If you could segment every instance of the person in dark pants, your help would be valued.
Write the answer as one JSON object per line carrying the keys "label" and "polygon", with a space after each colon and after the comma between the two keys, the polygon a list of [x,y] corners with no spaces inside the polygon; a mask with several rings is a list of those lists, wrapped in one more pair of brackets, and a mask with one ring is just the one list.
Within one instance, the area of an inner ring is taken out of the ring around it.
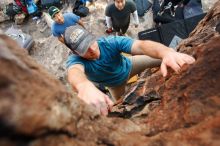
{"label": "person in dark pants", "polygon": [[135,27],[138,27],[139,21],[138,17],[137,10],[136,6],[134,2],[129,0],[128,1],[124,0],[114,0],[114,3],[109,4],[106,8],[105,12],[106,18],[107,28],[109,28],[105,31],[108,33],[111,33],[113,30],[117,32],[117,35],[124,35],[126,32],[129,26],[130,22],[130,15],[132,14],[134,18],[135,23]]}

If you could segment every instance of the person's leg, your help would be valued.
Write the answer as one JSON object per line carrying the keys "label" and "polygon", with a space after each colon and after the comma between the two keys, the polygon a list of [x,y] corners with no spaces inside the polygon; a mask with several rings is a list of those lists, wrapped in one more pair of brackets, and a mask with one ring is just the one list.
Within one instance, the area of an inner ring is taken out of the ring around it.
{"label": "person's leg", "polygon": [[145,55],[137,55],[129,57],[131,59],[132,63],[132,68],[129,78],[133,77],[133,76],[142,72],[146,69],[148,68],[159,67],[161,63],[161,60],[159,59],[155,59]]}
{"label": "person's leg", "polygon": [[120,27],[113,24],[113,31],[118,32],[120,32]]}
{"label": "person's leg", "polygon": [[129,24],[124,25],[126,26],[121,27],[122,35],[123,35],[127,32],[130,22],[127,23]]}
{"label": "person's leg", "polygon": [[120,99],[123,94],[124,94],[125,90],[126,82],[122,84],[123,85],[112,87],[108,87],[108,89],[113,99],[113,102],[115,102]]}
{"label": "person's leg", "polygon": [[[131,59],[132,64],[132,68],[130,74],[128,78],[129,79],[135,75],[140,73],[146,69],[147,68],[159,67],[161,63],[161,61],[160,59],[156,59],[149,57],[145,55],[134,55],[136,56],[132,56],[128,58]],[[122,84],[123,85],[112,87],[108,87],[109,91],[112,96],[116,100],[120,99],[123,94],[124,94],[127,81],[124,81],[126,82]]]}

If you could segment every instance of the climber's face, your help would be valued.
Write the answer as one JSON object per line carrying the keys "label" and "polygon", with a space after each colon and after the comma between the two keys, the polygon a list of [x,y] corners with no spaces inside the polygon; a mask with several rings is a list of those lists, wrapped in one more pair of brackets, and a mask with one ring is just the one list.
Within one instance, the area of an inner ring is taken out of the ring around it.
{"label": "climber's face", "polygon": [[54,21],[59,24],[63,24],[64,22],[64,18],[61,12],[59,12],[55,14],[53,18]]}
{"label": "climber's face", "polygon": [[99,58],[100,56],[100,52],[99,47],[97,42],[95,40],[95,42],[91,44],[87,51],[85,55],[81,56],[82,57],[88,60],[95,60]]}
{"label": "climber's face", "polygon": [[125,0],[114,0],[115,5],[118,10],[123,10],[125,6]]}

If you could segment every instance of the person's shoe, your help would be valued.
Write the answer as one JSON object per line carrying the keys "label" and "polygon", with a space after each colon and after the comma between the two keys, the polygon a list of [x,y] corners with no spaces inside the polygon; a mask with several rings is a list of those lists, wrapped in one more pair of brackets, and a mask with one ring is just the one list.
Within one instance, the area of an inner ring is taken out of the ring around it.
{"label": "person's shoe", "polygon": [[126,35],[120,32],[116,32],[116,36],[124,36]]}
{"label": "person's shoe", "polygon": [[111,34],[113,31],[111,28],[110,29],[106,29],[105,31],[107,34]]}

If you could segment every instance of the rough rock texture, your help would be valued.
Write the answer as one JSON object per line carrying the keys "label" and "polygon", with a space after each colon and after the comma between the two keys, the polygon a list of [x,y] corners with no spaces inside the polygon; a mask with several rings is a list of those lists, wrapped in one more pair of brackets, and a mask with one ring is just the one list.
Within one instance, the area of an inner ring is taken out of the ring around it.
{"label": "rough rock texture", "polygon": [[202,145],[216,146],[220,145],[220,64],[219,66],[220,58],[220,33],[215,31],[215,27],[220,21],[220,1],[215,6],[199,24],[195,30],[191,33],[190,37],[182,42],[178,48],[179,51],[191,54],[196,58],[196,62],[192,66],[185,65],[180,74],[176,74],[172,72],[164,79],[156,69],[150,71],[146,70],[142,75],[140,80],[130,88],[124,99],[115,106],[113,112],[109,114],[109,118],[99,116],[94,112],[92,107],[85,106],[83,103],[66,91],[64,86],[41,67],[22,49],[17,47],[14,41],[2,35],[0,37],[0,123],[0,146],[70,146],[74,145],[91,146],[99,145],[118,146],[123,145],[140,146],[144,145],[151,146],[170,146],[185,145],[189,146]]}
{"label": "rough rock texture", "polygon": [[207,12],[212,8],[212,6],[219,0],[210,0],[212,1],[208,0],[201,0],[203,8],[204,11]]}
{"label": "rough rock texture", "polygon": [[0,23],[6,21],[11,19],[7,16],[7,15],[2,12],[4,11],[0,11]]}

